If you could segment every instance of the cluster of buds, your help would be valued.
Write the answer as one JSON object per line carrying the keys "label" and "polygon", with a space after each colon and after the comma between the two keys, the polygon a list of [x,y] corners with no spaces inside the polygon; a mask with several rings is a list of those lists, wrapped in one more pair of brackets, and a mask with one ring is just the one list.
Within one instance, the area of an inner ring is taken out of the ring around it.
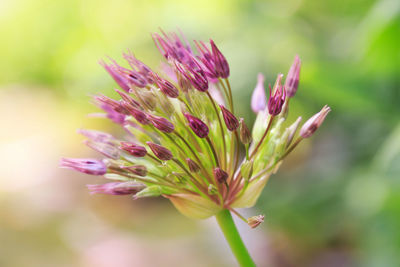
{"label": "cluster of buds", "polygon": [[[259,73],[257,85],[253,93],[251,104],[252,109],[258,116],[251,132],[242,118],[235,117],[231,87],[229,80],[229,66],[226,59],[214,42],[195,41],[196,53],[184,38],[173,33],[169,34],[163,33],[152,35],[156,45],[168,63],[164,67],[165,71],[157,73],[139,60],[130,52],[123,55],[130,68],[123,67],[113,60],[109,63],[102,61],[101,64],[121,88],[115,91],[122,97],[119,101],[103,95],[94,96],[94,103],[105,112],[105,117],[122,126],[128,134],[122,139],[95,130],[80,130],[79,132],[87,138],[86,145],[107,157],[103,160],[63,158],[60,166],[88,174],[102,176],[113,181],[109,183],[87,186],[91,192],[115,195],[133,195],[134,199],[145,197],[162,196],[170,200],[179,211],[188,217],[205,218],[215,215],[226,208],[243,219],[252,227],[256,227],[264,220],[264,216],[260,215],[245,219],[237,213],[236,208],[250,207],[254,205],[271,174],[276,172],[281,162],[303,139],[311,136],[320,126],[330,109],[327,105],[318,113],[305,122],[297,135],[301,116],[291,125],[285,124],[288,113],[289,100],[294,96],[298,88],[301,62],[297,55],[283,85],[283,75],[279,74],[273,87],[269,86],[270,91],[268,101],[265,92],[263,75]],[[242,157],[240,152],[244,149],[246,153]]]}

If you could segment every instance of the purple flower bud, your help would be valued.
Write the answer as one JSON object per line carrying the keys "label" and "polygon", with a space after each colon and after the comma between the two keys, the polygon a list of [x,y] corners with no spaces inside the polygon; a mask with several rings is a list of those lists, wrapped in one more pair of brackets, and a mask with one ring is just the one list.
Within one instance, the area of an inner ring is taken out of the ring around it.
{"label": "purple flower bud", "polygon": [[89,159],[81,158],[83,159],[75,158],[62,158],[60,163],[60,167],[72,169],[83,173],[94,175],[103,175],[107,172],[107,168],[105,164],[102,161],[93,159]]}
{"label": "purple flower bud", "polygon": [[225,123],[229,131],[235,131],[239,126],[239,122],[235,116],[223,106],[221,105],[219,105],[221,109]]}
{"label": "purple flower bud", "polygon": [[109,158],[115,159],[119,159],[120,155],[119,151],[114,145],[100,142],[95,142],[90,140],[86,140],[84,143],[91,148],[96,151],[100,153]]}
{"label": "purple flower bud", "polygon": [[249,144],[252,140],[252,135],[250,131],[245,123],[243,118],[241,118],[239,123],[240,125],[240,140],[241,140],[243,144]]}
{"label": "purple flower bud", "polygon": [[189,125],[192,130],[198,137],[203,138],[207,137],[209,133],[209,129],[207,125],[202,121],[198,118],[187,113],[183,113],[186,118],[189,124]]}
{"label": "purple flower bud", "polygon": [[134,99],[130,96],[128,94],[116,89],[115,91],[117,92],[126,103],[128,103],[134,107],[138,108],[139,106],[140,108],[140,104]]}
{"label": "purple flower bud", "polygon": [[101,106],[101,107],[106,113],[107,118],[111,120],[115,123],[120,124],[124,124],[126,116],[125,115],[120,113],[116,111],[110,107],[105,105]]}
{"label": "purple flower bud", "polygon": [[128,53],[124,53],[123,56],[128,62],[132,69],[137,69],[140,74],[146,79],[148,83],[153,83],[152,74],[153,73],[151,69],[145,64],[141,61],[137,59],[131,51],[128,51]]}
{"label": "purple flower bud", "polygon": [[162,31],[163,37],[158,34],[153,34],[153,39],[157,47],[166,59],[173,59],[178,61],[182,63],[190,65],[192,52],[187,42],[182,34],[182,39],[184,39],[186,44],[180,39],[176,33],[167,34]]}
{"label": "purple flower bud", "polygon": [[268,102],[268,110],[270,115],[275,116],[279,114],[281,112],[283,104],[284,104],[286,96],[286,92],[284,87],[280,86],[278,86],[272,96],[272,89],[270,85],[270,94]]}
{"label": "purple flower bud", "polygon": [[135,194],[145,188],[145,185],[136,182],[132,182],[131,181],[127,182],[114,182],[103,184],[95,184],[87,185],[88,189],[89,189],[91,194],[99,194],[120,195],[126,195]]}
{"label": "purple flower bud", "polygon": [[200,169],[200,168],[197,163],[189,158],[187,158],[186,161],[189,168],[191,172],[195,173],[199,171]]}
{"label": "purple flower bud", "polygon": [[196,70],[175,62],[175,65],[178,71],[189,81],[190,81],[193,86],[193,87],[202,92],[206,92],[208,89],[208,81],[204,73],[200,68],[200,70]]}
{"label": "purple flower bud", "polygon": [[162,92],[166,95],[172,98],[177,98],[179,95],[179,90],[170,82],[164,79],[163,79],[157,75],[154,75],[154,78],[155,82]]}
{"label": "purple flower bud", "polygon": [[127,75],[129,84],[134,85],[140,88],[144,88],[148,84],[146,79],[143,75],[139,73],[134,71],[128,70],[128,71],[124,73]]}
{"label": "purple flower bud", "polygon": [[228,175],[225,171],[218,167],[217,167],[213,169],[213,173],[215,180],[219,183],[224,183],[228,177]]}
{"label": "purple flower bud", "polygon": [[265,79],[263,74],[259,73],[258,76],[257,80],[257,84],[253,92],[251,100],[251,107],[253,111],[253,112],[258,113],[259,111],[263,111],[266,107],[267,100],[266,97],[264,85],[264,79]]}
{"label": "purple flower bud", "polygon": [[150,120],[154,127],[155,127],[161,131],[166,133],[170,133],[174,131],[174,126],[171,122],[166,119],[165,118],[152,115],[149,114],[148,117],[149,121]]}
{"label": "purple flower bud", "polygon": [[112,135],[100,131],[94,130],[79,129],[77,132],[90,139],[96,142],[108,143],[109,141],[114,139]]}
{"label": "purple flower bud", "polygon": [[326,104],[321,110],[321,111],[314,115],[308,120],[304,123],[300,131],[300,136],[304,137],[302,138],[307,138],[313,135],[313,134],[320,126],[324,120],[327,115],[331,110]]}
{"label": "purple flower bud", "polygon": [[213,41],[214,40],[210,40],[213,56],[215,64],[216,73],[218,74],[218,77],[225,78],[229,77],[230,72],[229,67],[229,65],[225,57],[224,56],[217,47]]}
{"label": "purple flower bud", "polygon": [[256,215],[258,216],[254,216],[247,219],[247,221],[248,225],[252,228],[255,228],[263,222],[264,222],[264,215]]}
{"label": "purple flower bud", "polygon": [[128,82],[128,81],[124,76],[119,73],[113,65],[109,65],[104,62],[105,61],[100,61],[99,64],[103,66],[105,69],[119,86],[120,86],[120,88],[127,92],[129,92],[130,88]]}
{"label": "purple flower bud", "polygon": [[298,88],[299,82],[299,78],[301,66],[301,62],[298,55],[296,55],[293,63],[289,70],[288,75],[285,82],[285,87],[287,94],[289,98],[294,96]]}
{"label": "purple flower bud", "polygon": [[143,165],[135,165],[133,166],[123,166],[122,169],[128,170],[130,172],[136,175],[141,176],[146,176],[147,174],[147,168]]}
{"label": "purple flower bud", "polygon": [[211,79],[216,79],[218,78],[218,74],[216,70],[214,58],[212,55],[212,53],[207,47],[204,42],[200,41],[195,41],[195,44],[200,54],[201,54],[199,58],[202,64],[203,64],[202,68],[207,76]]}
{"label": "purple flower bud", "polygon": [[123,102],[122,105],[128,110],[130,115],[131,115],[140,123],[144,125],[146,125],[150,123],[150,121],[146,113],[132,106],[125,102]]}
{"label": "purple flower bud", "polygon": [[137,157],[144,157],[147,153],[147,151],[145,147],[137,145],[133,143],[125,142],[121,142],[121,146],[120,147],[121,149],[126,151],[131,155]]}
{"label": "purple flower bud", "polygon": [[157,158],[163,161],[167,161],[173,158],[171,151],[164,147],[160,145],[155,144],[151,142],[146,142],[154,154]]}

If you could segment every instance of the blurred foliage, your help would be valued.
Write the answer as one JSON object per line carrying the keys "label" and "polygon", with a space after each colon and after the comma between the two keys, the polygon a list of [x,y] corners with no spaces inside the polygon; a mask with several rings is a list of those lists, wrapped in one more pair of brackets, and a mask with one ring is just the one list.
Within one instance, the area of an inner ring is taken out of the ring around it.
{"label": "blurred foliage", "polygon": [[[111,94],[115,85],[96,62],[107,55],[121,60],[121,52],[131,48],[139,58],[156,67],[161,59],[150,37],[150,33],[162,28],[169,31],[179,28],[191,39],[214,39],[230,62],[232,71],[231,81],[239,115],[250,121],[255,120],[248,103],[258,72],[263,72],[271,84],[279,72],[286,74],[295,54],[299,54],[303,62],[299,91],[291,107],[291,114],[303,114],[306,118],[328,103],[333,110],[313,140],[305,142],[270,181],[255,210],[266,215],[267,221],[258,229],[269,242],[267,260],[262,252],[255,256],[259,261],[282,266],[400,266],[400,124],[400,2],[396,0],[376,0],[320,1],[304,0],[270,1],[222,0],[218,1],[172,0],[168,1],[20,0],[2,0],[0,4],[0,100],[4,108],[2,117],[9,125],[1,135],[10,138],[1,140],[1,151],[5,152],[10,140],[21,139],[33,129],[52,134],[54,144],[68,139],[67,143],[43,148],[58,150],[49,154],[53,158],[70,153],[83,153],[73,132],[65,132],[80,126],[113,127],[109,123],[82,121],[79,116],[97,109],[88,105],[89,95],[98,92]],[[23,202],[32,198],[32,187],[26,187],[17,195],[3,187],[0,192],[0,266],[69,266],[79,262],[86,266],[96,265],[82,255],[80,232],[75,229],[86,222],[97,224],[103,219],[120,231],[129,232],[137,239],[142,231],[145,239],[158,238],[156,242],[147,241],[148,255],[162,250],[163,246],[154,245],[164,238],[158,234],[168,231],[176,235],[200,231],[198,225],[182,217],[166,204],[136,202],[132,204],[129,199],[113,200],[109,197],[88,199],[82,186],[90,180],[78,175],[76,179],[63,179],[69,189],[64,193],[78,192],[68,208],[61,211],[41,208],[36,209],[41,215],[25,212],[30,206],[47,206]],[[194,234],[196,240],[176,244],[190,250],[182,262],[190,263],[190,257],[202,260],[205,255],[213,256],[208,265],[229,264],[226,260],[219,259],[215,251],[210,254],[206,237]],[[57,159],[48,161],[43,158],[40,163],[49,171],[46,190],[42,185],[33,188],[39,192],[34,199],[54,191],[57,183],[54,177],[67,175],[57,170]],[[43,176],[37,169],[38,162],[27,166],[33,180]],[[21,131],[14,130],[33,112],[38,116]],[[18,120],[8,118],[9,111],[24,114]],[[0,171],[2,180],[18,179]],[[90,241],[100,231],[92,229]],[[29,157],[29,161],[41,160],[42,153],[36,158]],[[202,244],[195,253],[195,241]],[[69,241],[71,231],[77,242]],[[80,201],[85,204],[77,211]],[[164,252],[163,257],[173,257]]]}

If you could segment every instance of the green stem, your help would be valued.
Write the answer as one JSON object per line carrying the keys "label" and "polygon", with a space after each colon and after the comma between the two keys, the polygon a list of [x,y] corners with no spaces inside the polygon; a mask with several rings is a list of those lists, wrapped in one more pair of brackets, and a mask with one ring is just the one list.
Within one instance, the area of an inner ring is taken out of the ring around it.
{"label": "green stem", "polygon": [[243,242],[233,221],[231,214],[229,210],[224,209],[219,213],[216,216],[217,221],[232,251],[240,265],[241,266],[249,267],[256,266],[249,254]]}

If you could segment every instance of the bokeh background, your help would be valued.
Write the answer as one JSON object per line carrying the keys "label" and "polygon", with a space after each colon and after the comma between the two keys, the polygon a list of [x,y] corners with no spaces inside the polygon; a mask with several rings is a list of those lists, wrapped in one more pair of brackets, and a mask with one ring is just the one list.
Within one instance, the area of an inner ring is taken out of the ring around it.
{"label": "bokeh background", "polygon": [[295,55],[299,54],[303,63],[299,90],[291,108],[292,115],[311,116],[327,103],[333,108],[323,126],[312,139],[301,144],[272,178],[255,208],[241,211],[246,215],[266,214],[266,222],[253,231],[241,222],[237,223],[250,251],[260,266],[400,266],[400,0],[352,0],[342,1],[282,0],[262,1],[228,0],[111,1],[97,0],[0,0],[0,266],[114,266],[235,266],[235,262],[214,220],[196,221],[183,217],[164,198],[133,201],[128,197],[89,195],[84,184],[102,182],[100,178],[82,175],[58,167],[60,156],[92,157],[97,155],[80,143],[84,139],[75,132],[79,128],[98,129],[119,133],[110,122],[100,119],[88,118],[85,114],[98,111],[90,102],[90,95],[99,92],[112,96],[115,84],[98,64],[99,59],[109,56],[121,59],[121,52],[131,49],[152,67],[158,66],[161,58],[149,35],[160,27],[168,31],[179,28],[191,39],[214,39],[230,62],[235,100],[239,115],[251,122],[256,118],[250,110],[249,99],[256,82],[257,72],[263,72],[271,84],[279,72],[286,74]]}

